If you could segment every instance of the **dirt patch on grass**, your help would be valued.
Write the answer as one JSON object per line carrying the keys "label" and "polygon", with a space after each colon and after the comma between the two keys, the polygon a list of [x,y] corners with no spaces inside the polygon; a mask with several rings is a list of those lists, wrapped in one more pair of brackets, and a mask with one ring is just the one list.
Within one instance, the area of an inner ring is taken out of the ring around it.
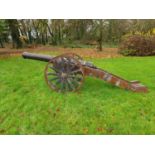
{"label": "dirt patch on grass", "polygon": [[74,49],[68,49],[64,51],[63,52],[63,53],[70,52],[75,53],[81,56],[81,57],[88,58],[111,58],[116,57],[120,57],[123,56],[118,53],[118,48],[104,48],[103,51],[99,51],[96,49],[91,48],[87,48],[81,49],[76,48]]}
{"label": "dirt patch on grass", "polygon": [[123,56],[118,53],[118,48],[104,48],[103,51],[98,51],[97,49],[93,48],[66,48],[50,46],[44,46],[42,47],[33,48],[17,49],[1,48],[0,49],[0,57],[4,57],[15,56],[21,55],[24,51],[36,53],[43,53],[47,54],[48,53],[52,55],[57,55],[65,53],[75,53],[79,55],[84,58],[108,58],[119,57]]}

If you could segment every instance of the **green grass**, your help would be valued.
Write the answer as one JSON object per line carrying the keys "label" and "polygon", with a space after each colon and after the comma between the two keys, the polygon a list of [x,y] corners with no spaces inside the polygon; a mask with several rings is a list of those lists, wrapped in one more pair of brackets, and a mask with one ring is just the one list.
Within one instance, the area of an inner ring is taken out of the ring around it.
{"label": "green grass", "polygon": [[21,58],[15,58],[1,59],[0,62],[0,134],[155,134],[155,57],[132,57],[126,58],[100,59],[92,60],[96,65],[108,71],[123,77],[129,80],[139,80],[149,88],[149,93],[143,94],[134,93],[117,88],[102,81],[94,78],[86,78],[84,84],[78,93],[73,93],[61,94],[49,90],[44,80],[43,72],[46,63],[32,60],[25,60]]}

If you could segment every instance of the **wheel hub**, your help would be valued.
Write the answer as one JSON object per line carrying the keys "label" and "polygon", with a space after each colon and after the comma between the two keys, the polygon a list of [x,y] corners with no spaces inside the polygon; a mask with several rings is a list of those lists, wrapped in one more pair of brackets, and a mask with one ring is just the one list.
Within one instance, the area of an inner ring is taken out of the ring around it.
{"label": "wheel hub", "polygon": [[68,78],[67,77],[67,73],[62,72],[61,74],[61,78],[64,79]]}

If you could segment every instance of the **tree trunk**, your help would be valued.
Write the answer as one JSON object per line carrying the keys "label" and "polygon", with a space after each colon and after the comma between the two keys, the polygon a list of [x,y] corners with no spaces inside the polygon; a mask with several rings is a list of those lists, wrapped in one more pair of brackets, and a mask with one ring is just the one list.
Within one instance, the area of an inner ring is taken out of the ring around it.
{"label": "tree trunk", "polygon": [[37,43],[40,43],[39,33],[38,32],[37,27],[32,19],[32,23],[36,34],[36,37]]}
{"label": "tree trunk", "polygon": [[52,33],[50,28],[48,24],[47,23],[47,27],[49,32],[51,36],[52,37],[53,37],[53,33]]}
{"label": "tree trunk", "polygon": [[99,51],[102,51],[103,47],[102,49],[103,36],[103,22],[104,21],[100,20],[100,30],[99,43]]}
{"label": "tree trunk", "polygon": [[10,19],[6,20],[8,21],[9,28],[11,33],[13,44],[13,48],[15,44],[16,49],[17,48],[21,48],[22,47],[22,43],[20,39],[20,35],[18,27],[18,21],[15,19]]}
{"label": "tree trunk", "polygon": [[32,44],[32,39],[31,30],[28,31],[29,44]]}
{"label": "tree trunk", "polygon": [[46,31],[45,36],[46,43],[48,43],[48,35]]}
{"label": "tree trunk", "polygon": [[1,48],[4,48],[4,45],[2,39],[0,37],[0,42]]}
{"label": "tree trunk", "polygon": [[44,33],[41,33],[41,41],[44,46],[46,44],[45,40]]}
{"label": "tree trunk", "polygon": [[113,23],[113,19],[110,19],[109,22],[108,35],[108,41],[110,41],[111,43],[112,39],[112,33]]}
{"label": "tree trunk", "polygon": [[61,26],[60,24],[58,28],[59,30],[59,44],[63,43],[62,42],[61,37]]}

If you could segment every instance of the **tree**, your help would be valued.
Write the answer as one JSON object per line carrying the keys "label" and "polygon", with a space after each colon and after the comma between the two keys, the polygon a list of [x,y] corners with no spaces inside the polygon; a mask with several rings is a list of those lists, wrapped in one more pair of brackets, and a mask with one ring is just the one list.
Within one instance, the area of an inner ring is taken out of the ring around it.
{"label": "tree", "polygon": [[108,22],[108,24],[107,31],[106,29],[107,35],[107,39],[105,39],[109,42],[115,43],[119,43],[121,39],[121,37],[130,31],[131,25],[130,21],[129,20],[125,20],[124,18],[124,20],[118,19],[110,19],[106,21]]}
{"label": "tree", "polygon": [[1,48],[4,48],[4,41],[6,41],[7,40],[8,32],[7,24],[5,20],[0,20],[0,44]]}
{"label": "tree", "polygon": [[36,20],[32,19],[32,21],[33,29],[35,33],[36,43],[40,44],[38,43],[42,42],[40,41],[38,29],[39,29],[39,20]]}
{"label": "tree", "polygon": [[23,37],[26,38],[27,42],[27,43],[32,44],[33,40],[32,34],[32,30],[33,28],[32,23],[30,19],[20,19],[22,20],[18,20],[19,24],[19,29]]}
{"label": "tree", "polygon": [[58,19],[60,20],[56,19],[52,19],[54,20],[50,20],[50,24],[48,25],[48,29],[50,33],[52,40],[52,44],[57,45],[58,45],[62,44],[63,40],[64,28],[64,24],[65,24],[63,19]]}
{"label": "tree", "polygon": [[98,41],[99,41],[99,50],[102,51],[102,47],[103,39],[103,20],[101,20],[103,19],[99,20],[99,31],[100,33]]}
{"label": "tree", "polygon": [[103,34],[105,34],[105,30],[106,30],[108,24],[107,20],[100,19],[98,20],[93,20],[94,25],[93,23],[94,30],[93,28],[94,34],[94,39],[95,37],[98,43],[99,49],[99,51],[101,51],[103,50],[103,46],[102,43],[103,45],[103,41],[104,37]]}
{"label": "tree", "polygon": [[13,49],[14,47],[17,48],[21,48],[22,47],[22,43],[20,39],[20,35],[18,21],[15,19],[11,19],[7,20],[9,26],[9,30],[10,30],[13,43]]}
{"label": "tree", "polygon": [[153,32],[154,27],[155,29],[155,20],[151,19],[140,19],[142,20],[138,19],[137,20],[133,20],[133,26],[132,31],[136,32],[137,31],[141,32],[145,34],[149,32],[150,32],[151,35]]}

